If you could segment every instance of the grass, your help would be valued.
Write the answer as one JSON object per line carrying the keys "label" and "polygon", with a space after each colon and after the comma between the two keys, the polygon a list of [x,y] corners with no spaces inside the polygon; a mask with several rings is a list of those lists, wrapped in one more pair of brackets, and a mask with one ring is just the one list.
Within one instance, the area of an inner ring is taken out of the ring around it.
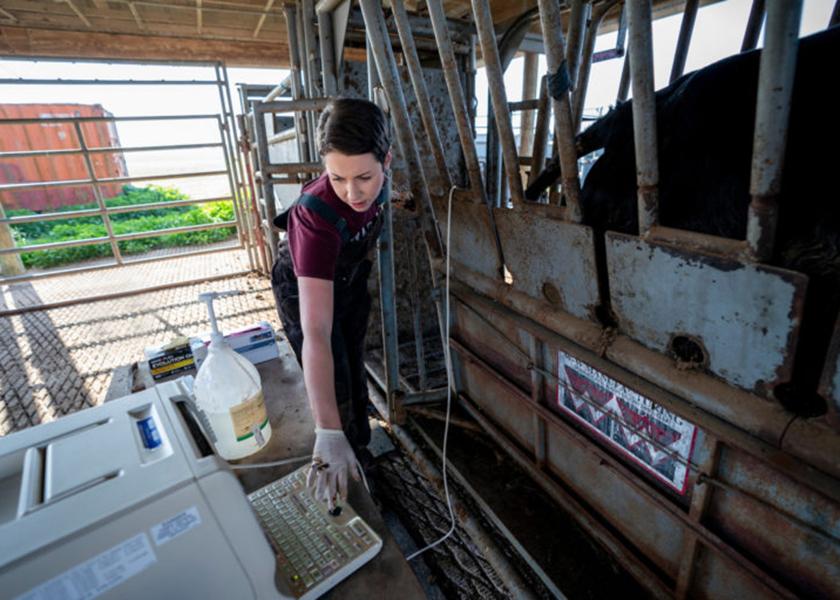
{"label": "grass", "polygon": [[[231,200],[184,206],[166,207],[167,203],[189,198],[176,189],[152,186],[142,188],[126,185],[119,196],[104,200],[107,207],[120,207],[159,202],[160,208],[109,215],[115,235],[231,221],[235,217]],[[65,241],[90,239],[107,236],[107,232],[103,221],[99,216],[29,223],[12,226],[16,246],[37,245]],[[122,255],[138,254],[161,248],[209,244],[226,240],[235,235],[235,226],[215,229],[164,235],[118,242]],[[47,268],[112,255],[110,243],[26,252],[20,254],[25,268]],[[66,212],[98,208],[96,203],[60,207],[53,212]],[[28,209],[14,209],[5,211],[8,217],[38,214]]]}

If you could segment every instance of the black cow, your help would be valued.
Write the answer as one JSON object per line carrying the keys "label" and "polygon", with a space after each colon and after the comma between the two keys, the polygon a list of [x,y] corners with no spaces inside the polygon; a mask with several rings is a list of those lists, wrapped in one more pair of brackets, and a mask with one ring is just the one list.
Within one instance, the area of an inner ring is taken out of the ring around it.
{"label": "black cow", "polygon": [[[840,192],[837,185],[840,172],[840,109],[836,89],[837,60],[840,55],[840,26],[800,40],[783,174],[776,242],[771,264],[805,273],[810,277],[793,384],[781,386],[775,391],[785,406],[799,414],[814,415],[825,411],[825,402],[816,396],[817,381],[840,304]],[[686,75],[656,93],[659,170],[660,224],[735,239],[745,239],[760,50],[738,54]],[[578,136],[576,141],[580,156],[602,147],[605,151],[589,171],[581,193],[582,222],[593,227],[600,240],[599,256],[603,263],[603,232],[607,230],[636,234],[638,230],[635,163],[632,121],[632,100],[621,104]],[[553,176],[544,171],[541,183],[533,185],[529,195],[533,199]]]}

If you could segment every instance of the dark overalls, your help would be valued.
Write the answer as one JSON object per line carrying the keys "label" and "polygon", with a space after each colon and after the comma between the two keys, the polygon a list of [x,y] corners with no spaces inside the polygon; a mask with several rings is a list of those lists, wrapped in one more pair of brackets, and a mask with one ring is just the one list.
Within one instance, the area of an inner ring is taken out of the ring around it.
{"label": "dark overalls", "polygon": [[[331,207],[316,196],[304,193],[295,203],[310,209],[336,228],[343,242],[337,259],[334,280],[334,307],[331,343],[334,365],[335,390],[337,406],[344,431],[354,450],[367,446],[370,440],[370,430],[367,413],[368,395],[364,362],[365,339],[371,304],[371,299],[367,289],[367,281],[372,264],[368,257],[382,230],[384,211],[380,211],[363,238],[351,241],[346,222]],[[282,240],[278,246],[277,258],[272,269],[272,287],[283,328],[299,362],[303,367],[302,354],[303,333],[301,328],[298,282],[294,271],[287,240]],[[286,231],[290,208],[278,216],[273,222],[279,229]],[[380,207],[389,199],[387,180],[376,201]]]}

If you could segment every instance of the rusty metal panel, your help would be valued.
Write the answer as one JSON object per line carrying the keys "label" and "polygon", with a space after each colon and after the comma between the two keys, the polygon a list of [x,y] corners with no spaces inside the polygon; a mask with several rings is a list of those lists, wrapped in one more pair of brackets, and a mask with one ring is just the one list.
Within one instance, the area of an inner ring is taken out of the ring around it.
{"label": "rusty metal panel", "polygon": [[458,354],[462,367],[462,384],[466,393],[491,419],[497,423],[524,448],[533,453],[534,425],[532,412],[528,406],[517,399],[499,378],[489,375],[486,371],[475,364],[465,355],[453,348],[453,355]]}
{"label": "rusty metal panel", "polygon": [[840,429],[840,319],[838,319],[834,332],[824,368],[819,390],[819,392],[826,401],[828,406],[828,413],[827,417],[830,424],[836,429]]}
{"label": "rusty metal panel", "polygon": [[840,578],[840,505],[775,471],[768,465],[746,454],[727,447],[722,453],[715,479],[707,484],[715,487],[707,515],[707,525],[734,546],[745,549],[752,558],[798,594],[819,597],[840,597],[840,588],[836,585]]}
{"label": "rusty metal panel", "polygon": [[452,337],[457,339],[472,350],[501,374],[526,390],[531,388],[531,372],[527,368],[527,363],[529,336],[506,319],[497,315],[490,324],[480,312],[453,301],[451,307],[453,318]]}
{"label": "rusty metal panel", "polygon": [[611,232],[606,235],[608,271],[612,306],[619,320],[621,331],[653,350],[679,357],[687,366],[705,368],[735,385],[769,397],[774,385],[790,379],[807,279],[804,275],[765,265],[743,264],[737,260],[692,252],[662,243],[647,242],[632,236]]}
{"label": "rusty metal panel", "polygon": [[599,303],[599,297],[593,235],[591,228],[562,221],[538,214],[524,207],[520,210],[495,209],[494,213],[502,245],[506,266],[512,275],[514,288],[538,300],[545,301],[579,318],[595,321],[594,310]]}
{"label": "rusty metal panel", "polygon": [[644,556],[656,564],[670,578],[676,578],[679,566],[685,531],[680,521],[652,502],[635,488],[626,484],[589,448],[570,438],[554,424],[549,423],[547,429],[547,454],[549,467],[568,485],[637,547]]}
{"label": "rusty metal panel", "polygon": [[778,598],[778,596],[771,594],[752,577],[729,562],[721,559],[719,555],[705,546],[700,545],[694,565],[695,570],[692,579],[692,586],[685,597],[700,600],[722,600],[726,599],[741,600],[747,599],[754,600],[765,598]]}
{"label": "rusty metal panel", "polygon": [[[495,236],[489,216],[490,214],[486,206],[453,199],[452,206],[452,214],[451,257],[452,261],[467,266],[472,270],[490,278],[498,279],[502,268],[495,241]],[[447,198],[432,199],[443,239],[447,239],[446,223],[447,211]],[[453,276],[457,277],[457,267],[453,266]]]}

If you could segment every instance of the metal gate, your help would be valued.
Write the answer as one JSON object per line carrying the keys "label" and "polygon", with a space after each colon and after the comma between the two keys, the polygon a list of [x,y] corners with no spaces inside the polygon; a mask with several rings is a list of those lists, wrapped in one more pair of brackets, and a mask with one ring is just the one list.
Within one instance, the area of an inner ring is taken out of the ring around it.
{"label": "metal gate", "polygon": [[[214,77],[202,80],[104,79],[0,79],[0,84],[29,85],[164,86],[169,94],[188,86],[217,87],[219,97],[219,112],[215,114],[181,114],[114,116],[106,113],[97,115],[40,115],[35,118],[0,118],[0,131],[17,128],[16,133],[28,139],[24,128],[36,125],[61,129],[58,134],[65,139],[60,149],[35,149],[19,143],[14,151],[0,151],[0,165],[7,165],[5,183],[0,183],[0,262],[3,266],[0,284],[10,284],[59,276],[205,254],[240,248],[247,251],[250,270],[254,270],[256,253],[248,212],[244,209],[247,199],[241,163],[235,146],[236,132],[226,69],[222,63],[166,63],[123,61],[130,64],[202,67],[213,68]],[[117,187],[137,181],[150,182],[178,179],[221,177],[226,177],[227,193],[220,196],[176,199],[165,202],[152,202],[122,206],[109,206],[106,197]],[[141,231],[115,233],[113,223],[114,215],[200,205],[230,199],[233,205],[233,216],[228,220]],[[113,136],[103,144],[96,128],[113,127],[118,123],[173,123],[185,121],[205,124],[217,132],[214,140],[197,143],[171,143],[158,145],[124,146]],[[164,165],[156,165],[162,170],[146,175],[131,176],[125,169],[111,168],[127,153],[199,150],[220,148],[223,159],[221,168],[206,170],[183,169],[168,174]],[[159,236],[229,228],[236,227],[236,242],[218,247],[205,247],[191,251],[129,259],[121,248],[123,242]],[[13,226],[99,216],[106,235],[78,239],[16,246],[12,234]],[[110,259],[86,265],[74,265],[31,273],[25,271],[20,260],[22,253],[97,245],[107,245],[110,249]],[[8,216],[2,209],[3,200],[29,193],[55,193],[61,190],[69,197],[76,197],[95,207],[61,211],[52,209],[25,216]],[[47,161],[46,171],[53,176],[36,180],[22,175],[14,162]],[[68,177],[55,176],[62,171],[59,161],[74,160],[82,174],[74,172]],[[73,302],[89,301],[92,297],[78,297]]]}

